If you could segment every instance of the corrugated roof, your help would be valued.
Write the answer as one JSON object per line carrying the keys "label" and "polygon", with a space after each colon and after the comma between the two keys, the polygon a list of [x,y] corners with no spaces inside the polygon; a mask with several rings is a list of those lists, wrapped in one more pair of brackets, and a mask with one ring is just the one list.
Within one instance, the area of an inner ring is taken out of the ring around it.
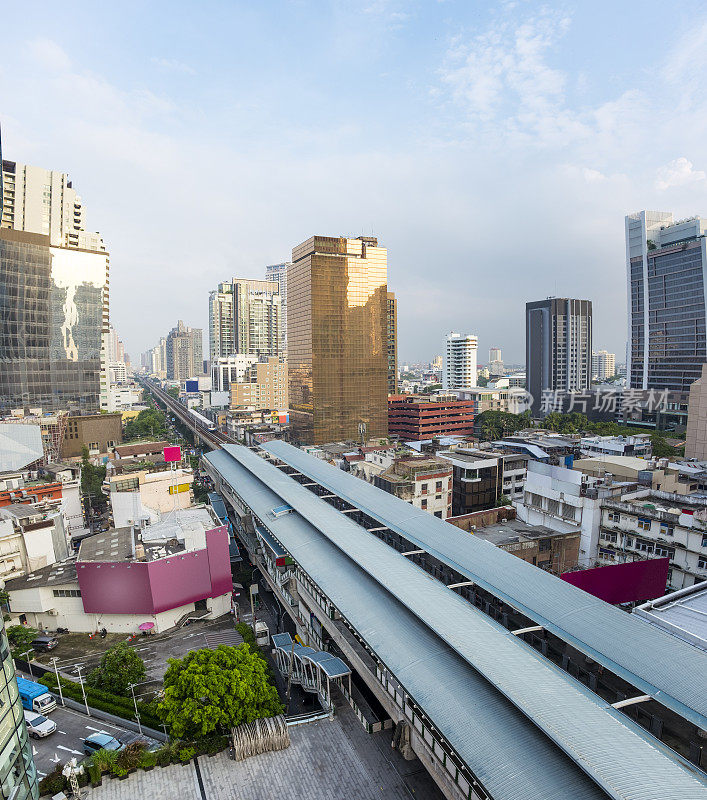
{"label": "corrugated roof", "polygon": [[[703,654],[673,637],[506,552],[443,521],[355,477],[308,456],[300,450],[284,442],[269,442],[263,449],[284,461],[436,557],[626,680],[702,728],[707,727],[707,694],[703,691],[707,677],[707,663]],[[695,680],[695,675],[703,675],[705,680]]]}
{"label": "corrugated roof", "polygon": [[597,798],[603,796],[578,768],[583,769],[614,798],[646,799],[645,787],[660,788],[660,797],[678,799],[707,797],[707,788],[675,762],[672,754],[644,731],[449,589],[269,463],[243,447],[231,447],[205,456],[261,518],[273,506],[275,492],[298,512],[266,523],[275,535],[388,666],[496,799],[549,800],[553,798]]}

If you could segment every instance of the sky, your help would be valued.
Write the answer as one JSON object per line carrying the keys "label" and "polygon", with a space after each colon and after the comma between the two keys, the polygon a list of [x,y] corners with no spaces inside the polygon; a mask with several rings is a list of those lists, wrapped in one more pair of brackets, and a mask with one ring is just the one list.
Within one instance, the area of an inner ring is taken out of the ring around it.
{"label": "sky", "polygon": [[707,213],[707,10],[702,2],[591,2],[555,3],[448,0],[322,0],[199,2],[113,2],[5,4],[2,11],[3,47],[0,56],[0,110],[4,158],[68,172],[86,205],[88,228],[100,231],[111,253],[111,318],[134,361],[180,320],[208,329],[208,291],[229,277],[263,277],[265,265],[289,259],[292,247],[313,235],[375,235],[388,250],[388,283],[398,298],[400,362],[428,360],[441,351],[448,330],[477,334],[482,363],[490,346],[501,346],[506,362],[524,363],[524,303],[553,295],[593,300],[595,349],[613,350],[623,362],[626,334],[624,215],[646,208],[674,212],[677,218]]}

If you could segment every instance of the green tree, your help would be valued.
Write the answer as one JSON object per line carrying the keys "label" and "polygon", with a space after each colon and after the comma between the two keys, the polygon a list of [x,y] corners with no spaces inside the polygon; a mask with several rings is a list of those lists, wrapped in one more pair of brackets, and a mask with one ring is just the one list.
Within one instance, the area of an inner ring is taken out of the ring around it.
{"label": "green tree", "polygon": [[31,644],[38,634],[38,630],[21,625],[15,625],[7,628],[6,633],[10,645],[13,658],[26,658],[25,653],[32,649]]}
{"label": "green tree", "polygon": [[170,730],[172,736],[177,738],[200,737],[215,733],[227,733],[233,726],[282,713],[283,709],[276,690],[268,680],[267,664],[259,654],[252,652],[247,643],[236,647],[220,646],[213,650],[207,649],[192,651],[183,659],[168,659],[169,666],[164,677],[164,698],[158,706],[158,713]]}
{"label": "green tree", "polygon": [[103,655],[98,667],[89,673],[87,681],[90,686],[115,694],[126,695],[130,684],[136,684],[144,680],[146,673],[144,662],[135,649],[128,646],[126,642],[120,642],[107,650]]}
{"label": "green tree", "polygon": [[477,378],[477,386],[483,388],[487,387],[489,380],[489,379],[483,376],[479,375]]}
{"label": "green tree", "polygon": [[155,408],[149,408],[143,410],[134,418],[127,422],[123,435],[124,441],[130,441],[138,439],[149,438],[155,440],[165,439],[167,436],[167,431],[165,415]]}
{"label": "green tree", "polygon": [[526,411],[521,414],[515,414],[503,411],[487,410],[475,418],[475,428],[480,431],[481,438],[488,441],[501,438],[506,435],[510,434],[523,429],[530,425],[530,412]]}
{"label": "green tree", "polygon": [[81,492],[84,497],[88,497],[90,502],[93,506],[101,505],[106,502],[106,498],[103,492],[103,483],[106,474],[106,470],[105,466],[96,466],[91,463],[89,459],[89,452],[87,447],[83,446],[82,450],[81,473]]}
{"label": "green tree", "polygon": [[179,399],[180,391],[179,387],[173,386],[172,386],[167,389],[167,394],[168,394],[175,399]]}

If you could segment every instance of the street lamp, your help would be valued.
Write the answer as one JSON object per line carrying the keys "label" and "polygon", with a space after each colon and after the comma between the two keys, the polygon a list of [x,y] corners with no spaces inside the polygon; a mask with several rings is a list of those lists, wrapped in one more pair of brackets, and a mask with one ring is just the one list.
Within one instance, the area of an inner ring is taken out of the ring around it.
{"label": "street lamp", "polygon": [[131,692],[134,704],[136,719],[138,726],[139,732],[142,736],[142,728],[135,695],[134,690],[136,684],[130,683],[132,684],[127,685]]}
{"label": "street lamp", "polygon": [[64,701],[62,689],[59,677],[57,662],[58,662],[58,657],[52,657],[51,660],[54,666],[55,670],[56,680],[62,706],[65,706],[65,701]]}

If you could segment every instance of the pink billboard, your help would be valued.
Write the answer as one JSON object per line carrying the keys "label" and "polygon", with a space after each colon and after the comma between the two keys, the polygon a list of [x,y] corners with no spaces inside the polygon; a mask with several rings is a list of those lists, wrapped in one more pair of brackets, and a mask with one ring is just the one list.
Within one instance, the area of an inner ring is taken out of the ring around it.
{"label": "pink billboard", "polygon": [[164,459],[166,463],[173,462],[180,462],[182,458],[181,450],[181,446],[169,446],[164,448]]}
{"label": "pink billboard", "polygon": [[669,557],[630,562],[563,573],[561,579],[611,604],[646,601],[662,596],[666,591]]}

